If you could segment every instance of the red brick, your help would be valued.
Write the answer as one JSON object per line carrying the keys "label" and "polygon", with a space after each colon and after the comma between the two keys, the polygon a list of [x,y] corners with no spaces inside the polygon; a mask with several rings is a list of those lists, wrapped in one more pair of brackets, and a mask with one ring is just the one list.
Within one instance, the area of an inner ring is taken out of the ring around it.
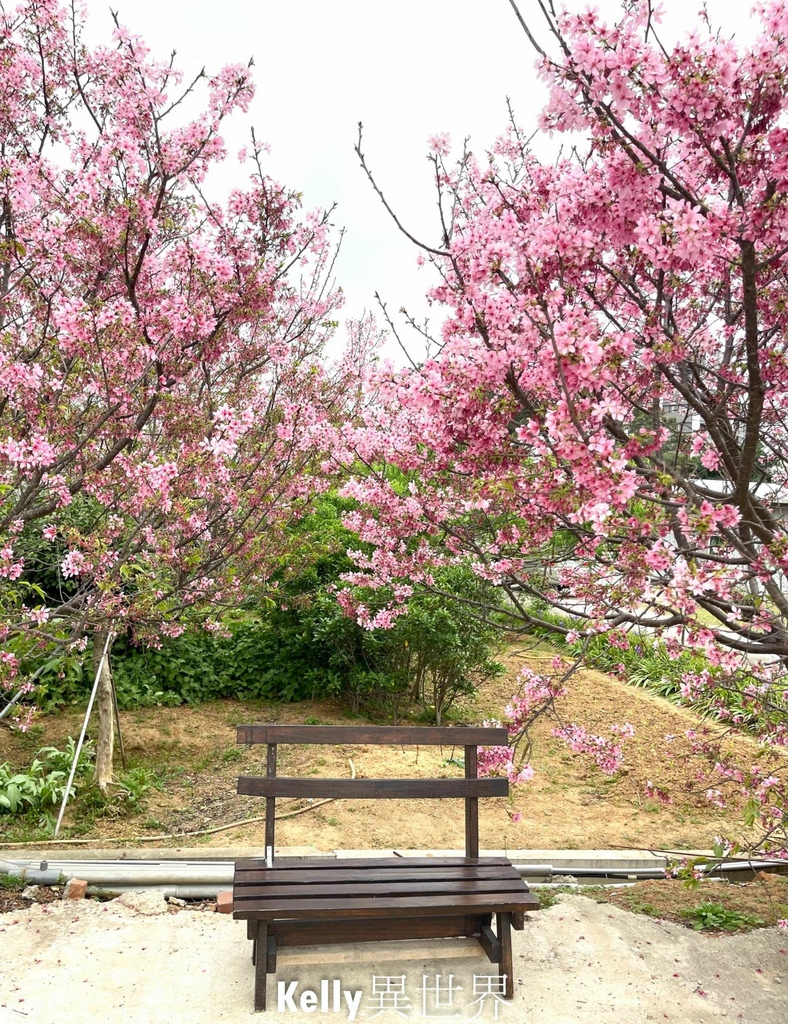
{"label": "red brick", "polygon": [[86,896],[87,881],[75,878],[70,878],[64,887],[63,899],[82,899]]}
{"label": "red brick", "polygon": [[216,908],[219,913],[230,914],[233,912],[233,895],[232,891],[224,891],[219,893],[218,894],[216,900]]}

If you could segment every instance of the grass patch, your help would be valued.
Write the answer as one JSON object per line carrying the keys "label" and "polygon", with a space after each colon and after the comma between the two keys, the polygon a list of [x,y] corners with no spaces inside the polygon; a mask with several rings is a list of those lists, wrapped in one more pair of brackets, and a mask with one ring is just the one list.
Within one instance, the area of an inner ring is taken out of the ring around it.
{"label": "grass patch", "polygon": [[702,930],[736,932],[764,925],[764,919],[734,910],[727,909],[720,904],[707,900],[703,900],[694,907],[681,911],[681,915],[689,921],[695,930]]}
{"label": "grass patch", "polygon": [[733,932],[774,925],[788,915],[788,877],[761,872],[751,880],[741,883],[707,880],[702,881],[692,890],[676,880],[650,880],[638,883],[631,887],[606,890],[606,901],[632,912],[645,914],[680,923],[700,931]]}
{"label": "grass patch", "polygon": [[612,888],[601,886],[557,886],[553,888],[533,886],[542,910],[555,906],[565,894],[582,895],[593,899],[597,902],[614,904],[632,913],[680,923],[697,931],[735,933],[778,924],[778,920],[788,918],[788,877],[761,872],[753,880],[742,883],[704,880],[693,890],[676,880],[647,880],[628,887]]}

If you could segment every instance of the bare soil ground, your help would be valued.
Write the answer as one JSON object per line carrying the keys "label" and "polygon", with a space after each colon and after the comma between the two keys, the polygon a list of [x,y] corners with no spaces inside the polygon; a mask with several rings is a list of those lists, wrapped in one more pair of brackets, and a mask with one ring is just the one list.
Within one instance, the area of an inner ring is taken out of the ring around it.
{"label": "bare soil ground", "polygon": [[[705,936],[666,921],[634,915],[578,895],[561,895],[555,906],[530,916],[523,931],[514,931],[515,994],[512,1003],[481,1007],[473,1004],[473,976],[491,972],[486,958],[434,960],[435,946],[418,961],[391,960],[376,947],[379,961],[326,964],[319,950],[312,965],[278,965],[277,980],[318,991],[321,978],[339,977],[344,989],[361,992],[359,1020],[402,1024],[402,1018],[435,1020],[442,1011],[421,1002],[424,984],[451,970],[456,982],[452,1013],[467,1020],[478,1010],[478,1021],[500,1020],[502,1024],[636,1024],[718,1024],[723,1017],[745,1024],[785,1024],[786,936],[773,927],[744,935]],[[91,1020],[111,1024],[247,1024],[251,1020],[253,975],[244,925],[222,914],[174,912],[151,894],[127,894],[107,904],[66,901],[0,915],[3,970],[0,992],[0,1023],[25,1020],[41,1024],[81,1024]],[[374,975],[400,978],[408,1000],[403,1009],[378,1010],[373,997]],[[264,1016],[265,1024],[288,1024],[297,1018],[287,1008],[278,1013],[269,978],[269,1007]],[[312,1024],[331,1024],[348,1016],[318,1009],[308,1015]]]}
{"label": "bare soil ground", "polygon": [[[702,760],[693,753],[683,733],[700,725],[694,714],[592,670],[575,676],[568,695],[557,704],[561,719],[603,731],[610,722],[631,722],[636,736],[627,742],[624,767],[613,777],[606,776],[583,756],[574,754],[550,732],[555,723],[544,718],[533,728],[533,782],[516,788],[509,798],[484,800],[480,809],[480,838],[483,849],[630,848],[682,850],[708,848],[716,834],[739,836],[742,831],[737,807],[719,811],[706,800]],[[161,791],[150,790],[142,814],[127,816],[108,814],[81,821],[67,811],[65,834],[86,835],[98,845],[106,840],[141,841],[176,833],[182,838],[155,838],[157,846],[183,844],[182,834],[210,829],[264,814],[264,801],[234,793],[238,774],[263,774],[264,749],[237,747],[234,725],[250,721],[348,723],[348,710],[337,704],[321,701],[287,705],[226,701],[194,707],[156,708],[121,713],[121,726],[130,762],[155,768],[163,779]],[[441,801],[338,801],[317,806],[284,800],[277,802],[277,844],[310,845],[322,850],[384,848],[446,849],[463,847],[463,807]],[[461,748],[303,747],[280,747],[279,774],[339,777],[425,777],[462,775]],[[62,744],[68,735],[77,736],[82,712],[76,710],[42,718],[34,737],[0,731],[0,759],[22,767],[41,744]],[[474,723],[501,716],[524,658],[513,655],[508,660],[509,673],[491,684],[461,710],[461,720]],[[254,844],[262,841],[263,822],[258,821],[190,839],[190,845]],[[750,764],[757,750],[745,737],[731,741],[740,761]],[[645,795],[648,781],[669,792],[673,802],[666,806]],[[0,818],[0,840],[26,838]],[[527,662],[537,668],[541,660],[530,654]],[[667,733],[677,738],[666,745]]]}
{"label": "bare soil ground", "polygon": [[[694,889],[688,889],[686,885],[666,880],[647,880],[625,888],[607,889],[594,895],[601,902],[612,903],[625,909],[663,920],[670,920],[692,927],[693,922],[686,912],[702,902],[708,902],[739,915],[746,915],[753,924],[757,919],[762,927],[774,925],[788,913],[788,877],[760,872],[753,880],[741,883],[729,883],[722,880],[704,880]],[[743,922],[739,927],[727,927],[726,931],[746,931],[750,925]],[[718,931],[723,929],[713,927],[708,930]]]}

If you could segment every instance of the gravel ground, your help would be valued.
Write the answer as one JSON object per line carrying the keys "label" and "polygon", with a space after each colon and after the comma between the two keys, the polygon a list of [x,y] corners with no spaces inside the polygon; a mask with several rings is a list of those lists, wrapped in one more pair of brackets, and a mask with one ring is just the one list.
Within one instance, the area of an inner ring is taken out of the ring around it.
{"label": "gravel ground", "polygon": [[[294,999],[277,1010],[277,985],[269,978],[269,1009],[264,1019],[270,1024],[344,1022],[353,1018],[343,998],[340,1010],[297,1008],[304,989],[320,992],[320,981],[338,979],[342,990],[360,994],[355,1020],[391,1024],[405,1020],[498,1020],[505,1024],[635,1024],[669,1021],[679,1024],[699,1024],[725,1017],[742,1024],[782,1024],[787,1018],[786,979],[788,935],[773,928],[715,938],[572,895],[530,919],[523,932],[514,932],[517,989],[512,1003],[499,1003],[473,995],[474,979],[493,973],[486,959],[399,961],[281,967],[277,977]],[[171,909],[158,894],[127,894],[111,902],[69,901],[39,905],[0,915],[0,1024],[86,1024],[205,1024],[251,1022],[253,976],[244,924],[223,915]],[[379,1007],[387,1001],[373,990],[387,984],[392,989],[404,983],[401,1013]],[[445,990],[450,973],[455,987],[450,1006],[437,1007],[433,997],[437,974]]]}

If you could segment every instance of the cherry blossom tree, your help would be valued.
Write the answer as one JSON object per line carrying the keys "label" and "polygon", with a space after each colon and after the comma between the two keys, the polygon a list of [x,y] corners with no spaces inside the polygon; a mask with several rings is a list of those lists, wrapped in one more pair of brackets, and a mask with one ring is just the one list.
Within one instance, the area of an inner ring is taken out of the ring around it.
{"label": "cherry blossom tree", "polygon": [[[254,139],[242,160],[245,184],[221,203],[209,199],[209,170],[226,156],[221,124],[230,113],[246,110],[254,92],[249,67],[236,65],[186,81],[172,60],[159,61],[116,20],[111,42],[91,48],[83,42],[84,12],[59,0],[25,0],[13,8],[0,7],[0,639],[1,687],[9,696],[32,686],[19,667],[50,645],[84,645],[91,636],[99,653],[108,632],[131,631],[137,638],[176,634],[191,613],[217,627],[216,610],[236,602],[250,579],[263,582],[281,554],[285,524],[301,511],[315,489],[316,445],[324,424],[342,414],[349,361],[327,370],[321,355],[340,296],[331,283],[335,245],[329,237],[329,212],[301,215],[298,196],[264,174],[264,147]],[[30,551],[55,568],[55,586],[42,589]]]}
{"label": "cherry blossom tree", "polygon": [[[506,592],[512,633],[540,627],[582,648],[600,633],[625,648],[636,634],[662,638],[671,652],[692,648],[706,655],[709,670],[686,677],[682,688],[689,702],[713,692],[718,716],[755,718],[764,742],[785,746],[788,643],[788,390],[786,273],[788,254],[788,4],[779,0],[757,5],[763,32],[747,47],[725,38],[705,20],[687,39],[669,47],[659,35],[659,15],[646,0],[627,3],[616,23],[606,23],[596,11],[556,14],[551,0],[538,3],[545,20],[530,25],[511,0],[550,93],[539,130],[566,141],[555,161],[538,160],[516,118],[483,158],[466,150],[454,157],[446,135],[432,138],[430,156],[439,193],[440,240],[420,252],[441,276],[430,297],[448,311],[442,336],[421,364],[405,371],[381,370],[371,382],[380,404],[361,430],[346,433],[347,450],[369,468],[346,489],[362,506],[349,522],[374,549],[351,582],[381,588],[396,582],[430,582],[433,566],[462,557]],[[767,845],[787,850],[785,760],[767,758],[751,770],[717,763],[716,776],[754,800]],[[509,710],[517,734],[565,685],[563,661],[552,678],[526,678],[521,703]],[[593,737],[573,727],[563,734],[573,745],[615,765],[621,737]],[[409,476],[407,490],[392,480],[391,465]]]}

